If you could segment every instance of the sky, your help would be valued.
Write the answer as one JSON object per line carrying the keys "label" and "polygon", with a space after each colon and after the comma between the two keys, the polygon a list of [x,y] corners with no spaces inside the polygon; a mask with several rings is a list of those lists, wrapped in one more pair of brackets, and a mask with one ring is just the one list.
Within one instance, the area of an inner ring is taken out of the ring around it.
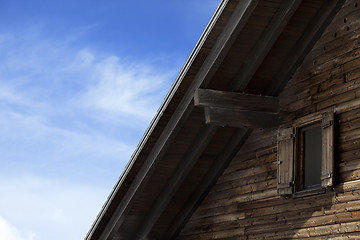
{"label": "sky", "polygon": [[76,240],[84,238],[145,132],[156,112],[221,0],[140,0],[136,1],[112,0],[97,1],[93,0],[55,0],[0,0],[0,192],[0,240]]}

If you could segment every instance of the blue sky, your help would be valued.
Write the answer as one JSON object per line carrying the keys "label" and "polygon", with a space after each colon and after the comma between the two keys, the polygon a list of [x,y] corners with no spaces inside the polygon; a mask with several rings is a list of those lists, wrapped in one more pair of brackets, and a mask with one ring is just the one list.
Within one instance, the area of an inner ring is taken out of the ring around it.
{"label": "blue sky", "polygon": [[0,240],[72,240],[83,239],[145,131],[216,8],[221,0],[143,1],[46,0],[27,1],[23,0],[0,1],[0,161]]}

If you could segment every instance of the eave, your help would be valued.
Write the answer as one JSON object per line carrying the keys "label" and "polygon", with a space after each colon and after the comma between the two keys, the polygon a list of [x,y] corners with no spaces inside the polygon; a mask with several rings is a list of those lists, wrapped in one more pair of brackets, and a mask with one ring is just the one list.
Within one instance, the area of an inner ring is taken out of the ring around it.
{"label": "eave", "polygon": [[276,98],[342,5],[343,1],[307,0],[291,0],[287,1],[273,0],[228,0],[221,3],[183,68],[155,117],[88,234],[87,239],[174,239],[193,212],[250,135],[254,127],[263,127],[276,128],[276,122],[270,126],[261,126],[261,121],[255,121],[268,112],[258,109],[250,110],[261,114],[253,120],[249,120],[250,125],[237,122],[239,126],[227,125],[231,127],[221,127],[225,124],[209,124],[205,122],[206,106],[194,105],[194,93],[200,89],[208,89],[226,92],[235,92],[264,102],[264,97]]}

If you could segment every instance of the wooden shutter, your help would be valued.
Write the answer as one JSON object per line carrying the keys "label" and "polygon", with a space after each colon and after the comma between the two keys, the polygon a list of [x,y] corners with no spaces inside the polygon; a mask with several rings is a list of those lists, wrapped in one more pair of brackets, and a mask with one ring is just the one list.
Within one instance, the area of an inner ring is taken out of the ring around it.
{"label": "wooden shutter", "polygon": [[279,195],[284,196],[289,195],[293,193],[294,169],[294,128],[290,127],[292,128],[287,128],[279,129],[278,136],[278,150],[277,173],[277,190]]}
{"label": "wooden shutter", "polygon": [[334,160],[334,115],[333,113],[329,113],[325,115],[324,116],[322,122],[322,161],[321,184],[323,188],[325,188],[333,185]]}

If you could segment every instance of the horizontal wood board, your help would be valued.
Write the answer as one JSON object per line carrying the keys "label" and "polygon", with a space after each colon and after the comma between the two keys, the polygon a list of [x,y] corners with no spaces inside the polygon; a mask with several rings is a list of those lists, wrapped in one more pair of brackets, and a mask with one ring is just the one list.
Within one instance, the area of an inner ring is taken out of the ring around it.
{"label": "horizontal wood board", "polygon": [[[237,156],[233,160],[186,225],[178,239],[340,239],[359,239],[360,233],[360,106],[352,106],[347,108],[346,105],[358,100],[360,95],[360,0],[348,0],[337,15],[279,96],[280,100],[281,124],[290,126],[295,120],[320,111],[335,111],[336,136],[335,157],[336,184],[333,190],[329,189],[325,194],[289,199],[285,199],[277,196],[276,187],[276,164],[277,158],[276,129],[259,129],[254,132]],[[344,110],[336,112],[339,107]]]}

